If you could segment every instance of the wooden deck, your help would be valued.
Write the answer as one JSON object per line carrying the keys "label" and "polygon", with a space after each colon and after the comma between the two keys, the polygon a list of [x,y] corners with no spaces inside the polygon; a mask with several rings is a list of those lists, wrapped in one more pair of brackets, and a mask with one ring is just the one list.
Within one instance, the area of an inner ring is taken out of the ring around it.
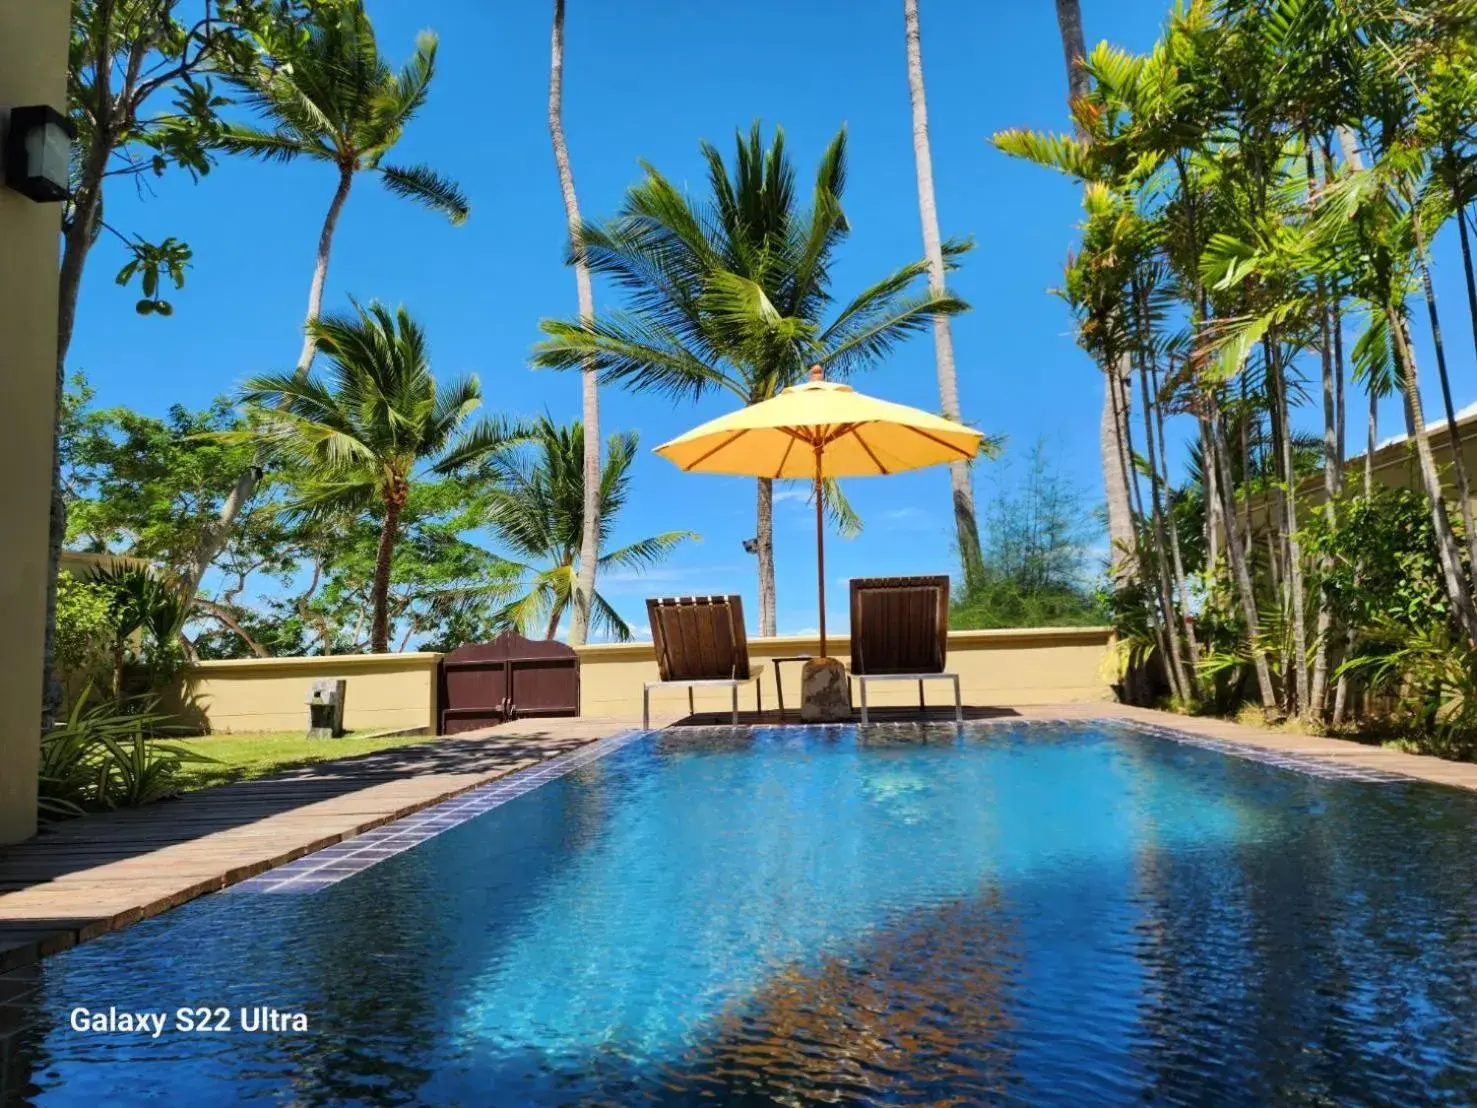
{"label": "wooden deck", "polygon": [[[86,940],[252,876],[542,760],[640,724],[632,719],[590,718],[521,722],[382,752],[312,765],[257,781],[219,787],[144,808],[91,816],[64,823],[25,843],[0,849],[0,975]],[[1109,704],[1070,704],[1023,707],[970,707],[966,719],[1131,718],[1193,734],[1347,766],[1393,772],[1436,783],[1477,790],[1477,765],[1453,763],[1335,739],[1283,734],[1216,720],[1191,718]],[[952,721],[952,708],[879,709],[872,713],[877,722],[907,720]],[[793,709],[782,721],[776,712],[740,712],[741,725],[791,725],[800,723]],[[686,719],[654,721],[656,726],[727,725],[729,713],[702,713]],[[15,977],[0,976],[0,992]]]}

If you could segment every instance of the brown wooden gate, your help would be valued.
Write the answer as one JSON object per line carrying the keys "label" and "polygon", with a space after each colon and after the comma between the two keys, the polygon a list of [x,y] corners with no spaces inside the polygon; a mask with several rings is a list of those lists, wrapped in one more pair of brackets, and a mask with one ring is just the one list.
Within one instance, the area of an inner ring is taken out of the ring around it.
{"label": "brown wooden gate", "polygon": [[439,681],[440,734],[456,734],[517,718],[579,715],[579,657],[567,644],[546,640],[533,640],[509,631],[491,642],[465,645],[441,659]]}

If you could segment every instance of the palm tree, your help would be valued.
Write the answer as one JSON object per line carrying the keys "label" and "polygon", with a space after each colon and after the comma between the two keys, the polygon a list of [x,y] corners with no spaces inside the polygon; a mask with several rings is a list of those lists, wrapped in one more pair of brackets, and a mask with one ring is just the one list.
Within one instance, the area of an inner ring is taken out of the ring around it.
{"label": "palm tree", "polygon": [[[590,432],[584,436],[583,487],[585,496],[579,566],[571,613],[570,642],[576,646],[586,642],[596,584],[600,527],[598,491],[600,480],[598,378],[594,365],[587,363],[582,372],[582,426]],[[590,271],[579,242],[581,220],[562,119],[562,100],[564,53],[564,0],[554,0],[548,121],[570,238],[571,259],[575,270],[579,314],[582,321],[594,320],[594,307]]]}
{"label": "palm tree", "polygon": [[393,312],[378,303],[310,322],[314,340],[329,360],[327,380],[294,372],[254,378],[245,384],[241,397],[254,428],[233,436],[256,439],[268,457],[312,475],[288,510],[303,516],[326,517],[345,512],[377,517],[380,531],[371,595],[371,652],[388,652],[388,592],[399,519],[412,486],[429,471],[445,473],[487,458],[523,439],[520,428],[490,418],[469,426],[469,416],[481,403],[480,385],[474,375],[440,386],[432,375],[424,333],[403,307]]}
{"label": "palm tree", "polygon": [[[509,564],[516,577],[511,590],[515,595],[503,608],[501,618],[522,633],[540,630],[552,640],[566,611],[572,614],[585,528],[584,504],[588,501],[584,482],[585,434],[580,422],[559,426],[546,416],[534,424],[530,449],[492,456],[487,470],[492,480],[488,522],[495,536],[520,560]],[[598,549],[602,550],[630,490],[630,468],[639,445],[636,432],[609,435],[606,444],[606,455],[595,492],[599,516]],[[660,562],[681,542],[699,537],[689,531],[666,532],[597,556],[603,569],[645,570]],[[631,629],[598,592],[592,595],[591,626],[623,642],[632,639]]]}
{"label": "palm tree", "polygon": [[[1129,463],[1125,463],[1130,397],[1126,382],[1126,366],[1105,367],[1105,392],[1100,421],[1100,454],[1104,477],[1106,511],[1111,545],[1122,559],[1118,565],[1125,567],[1131,564],[1136,538],[1129,492]],[[1087,64],[1080,0],[1054,0],[1066,67],[1069,109],[1087,96],[1091,85]],[[1075,111],[1073,116],[1078,138],[1086,138]],[[1120,573],[1114,576],[1121,586],[1126,578]]]}
{"label": "palm tree", "polygon": [[[904,0],[905,34],[912,119],[912,129],[921,222],[931,291],[939,296],[945,292],[945,272],[934,189],[921,52],[921,41],[917,0]],[[970,462],[956,461],[950,464],[953,512],[966,590],[972,592],[984,583],[984,569],[976,517]],[[938,313],[933,323],[941,408],[947,418],[962,422],[949,316]]]}
{"label": "palm tree", "polygon": [[[696,399],[717,390],[730,392],[746,405],[763,401],[803,379],[810,364],[822,363],[837,377],[872,365],[905,339],[928,327],[935,316],[966,310],[968,305],[944,292],[913,290],[928,268],[924,260],[907,265],[862,291],[835,313],[829,274],[836,250],[850,231],[840,203],[845,179],[845,131],[837,132],[820,161],[808,211],[801,209],[781,129],[766,150],[758,122],[746,137],[738,134],[732,174],[715,147],[702,143],[712,197],[697,205],[649,165],[645,180],[630,189],[617,216],[602,224],[584,224],[579,233],[591,271],[610,277],[629,296],[630,310],[590,321],[543,321],[547,339],[536,347],[535,365],[560,369],[595,367],[603,380],[680,399]],[[761,636],[775,634],[771,479],[758,478],[757,535]],[[968,247],[951,241],[940,248],[947,261]]]}
{"label": "palm tree", "polygon": [[[224,125],[218,142],[225,150],[283,163],[304,157],[330,163],[337,172],[337,185],[320,233],[306,319],[308,325],[319,316],[334,232],[357,173],[375,171],[390,192],[446,214],[455,225],[464,222],[471,209],[456,183],[424,165],[400,167],[383,164],[383,159],[401,138],[406,125],[425,102],[435,67],[437,39],[432,31],[421,32],[412,58],[397,72],[381,57],[372,27],[361,0],[348,0],[324,8],[305,33],[258,39],[259,57],[255,67],[231,80],[243,92],[243,101],[272,126],[270,130],[239,123]],[[307,325],[297,371],[305,374],[311,366],[316,342],[313,329]]]}

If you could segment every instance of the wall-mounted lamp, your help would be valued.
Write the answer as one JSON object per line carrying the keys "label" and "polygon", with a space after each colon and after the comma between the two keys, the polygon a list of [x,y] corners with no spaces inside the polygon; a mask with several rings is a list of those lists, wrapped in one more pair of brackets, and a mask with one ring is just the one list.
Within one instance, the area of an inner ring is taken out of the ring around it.
{"label": "wall-mounted lamp", "polygon": [[758,553],[758,542],[757,538],[750,538],[742,541],[743,548],[747,554],[754,555]]}
{"label": "wall-mounted lamp", "polygon": [[66,116],[47,105],[12,108],[9,114],[9,126],[4,145],[4,173],[6,186],[37,202],[58,202],[68,197],[69,169],[71,144],[76,129]]}

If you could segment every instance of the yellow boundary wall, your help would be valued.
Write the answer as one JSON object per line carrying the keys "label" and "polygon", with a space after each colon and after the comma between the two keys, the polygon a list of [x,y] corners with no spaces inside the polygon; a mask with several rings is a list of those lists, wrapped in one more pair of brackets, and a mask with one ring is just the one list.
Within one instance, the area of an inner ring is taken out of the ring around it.
{"label": "yellow boundary wall", "polygon": [[[347,679],[346,726],[353,730],[436,728],[436,671],[439,653],[395,654],[211,661],[187,667],[177,695],[167,704],[193,725],[212,732],[289,731],[306,728],[306,694],[314,680]],[[1049,628],[952,632],[949,637],[949,668],[960,674],[963,701],[974,705],[1101,701],[1111,699],[1106,661],[1112,637],[1110,628]],[[581,659],[581,715],[638,717],[644,684],[659,677],[652,643],[596,644],[577,649]],[[762,674],[765,707],[777,706],[772,658],[820,652],[818,639],[811,635],[749,640],[752,666]],[[869,688],[869,703],[880,706],[917,704],[917,687],[907,682],[885,682]],[[651,709],[656,715],[686,714],[688,697],[684,689],[654,689]],[[695,694],[698,710],[722,710],[732,703],[727,689],[702,689]],[[800,663],[783,665],[787,707],[798,707]],[[925,692],[930,705],[950,704],[953,691],[947,683],[929,682]],[[849,639],[845,635],[829,637],[829,654],[848,661]],[[740,690],[740,708],[754,708],[754,689]]]}

